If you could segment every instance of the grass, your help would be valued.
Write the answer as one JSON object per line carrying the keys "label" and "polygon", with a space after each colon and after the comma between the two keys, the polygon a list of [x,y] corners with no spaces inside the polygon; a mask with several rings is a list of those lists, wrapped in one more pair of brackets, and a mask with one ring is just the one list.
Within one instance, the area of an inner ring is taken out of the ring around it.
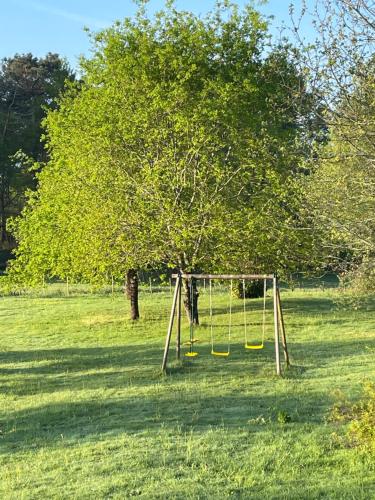
{"label": "grass", "polygon": [[[120,294],[76,294],[66,297],[50,292],[34,296],[4,297],[0,299],[0,499],[160,498],[343,499],[375,498],[375,459],[357,449],[340,446],[331,434],[344,431],[325,419],[340,390],[353,400],[359,396],[363,381],[374,378],[375,330],[373,320],[374,301],[367,302],[365,308],[356,310],[338,308],[336,304],[337,290],[282,292],[292,366],[281,378],[275,376],[272,336],[272,316],[268,315],[265,349],[258,351],[244,351],[242,302],[234,299],[231,356],[223,359],[210,356],[208,298],[203,291],[201,297],[201,324],[196,335],[202,342],[195,344],[201,355],[193,360],[174,361],[172,349],[169,375],[160,376],[161,358],[171,299],[170,292],[141,293],[141,320],[135,323],[128,321],[128,306]],[[225,346],[228,302],[226,293],[218,291],[214,298],[215,336],[219,346]],[[252,324],[253,340],[260,340],[261,300],[251,300],[247,321]],[[184,339],[188,338],[188,324],[183,325]]]}

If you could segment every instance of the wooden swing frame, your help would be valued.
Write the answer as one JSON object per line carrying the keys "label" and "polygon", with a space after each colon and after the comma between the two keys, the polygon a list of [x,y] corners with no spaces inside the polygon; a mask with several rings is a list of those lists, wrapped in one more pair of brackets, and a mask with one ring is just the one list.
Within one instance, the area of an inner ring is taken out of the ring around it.
{"label": "wooden swing frame", "polygon": [[274,338],[276,370],[277,375],[281,375],[280,346],[280,336],[286,366],[290,366],[289,356],[286,338],[285,328],[282,309],[277,275],[275,274],[217,274],[195,274],[180,273],[171,275],[176,281],[168,328],[165,342],[164,353],[162,363],[162,371],[166,372],[168,357],[176,310],[177,310],[177,324],[176,347],[176,359],[180,359],[181,353],[181,322],[182,280],[185,279],[189,280],[194,279],[206,279],[210,280],[214,279],[227,280],[268,280],[272,281],[273,297]]}

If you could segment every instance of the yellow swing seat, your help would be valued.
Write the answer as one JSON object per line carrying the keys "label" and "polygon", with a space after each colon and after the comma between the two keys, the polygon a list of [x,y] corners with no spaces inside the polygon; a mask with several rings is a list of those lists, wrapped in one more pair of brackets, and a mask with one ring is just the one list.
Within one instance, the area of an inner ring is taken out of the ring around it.
{"label": "yellow swing seat", "polygon": [[256,350],[263,349],[264,347],[264,343],[258,344],[253,345],[251,344],[246,343],[244,347],[247,349],[251,349]]}
{"label": "yellow swing seat", "polygon": [[186,355],[184,356],[189,357],[194,357],[198,356],[198,352],[188,352],[184,354]]}
{"label": "yellow swing seat", "polygon": [[219,352],[221,351],[216,351],[212,350],[211,353],[212,355],[216,356],[220,356],[225,357],[229,356],[230,352],[229,351]]}

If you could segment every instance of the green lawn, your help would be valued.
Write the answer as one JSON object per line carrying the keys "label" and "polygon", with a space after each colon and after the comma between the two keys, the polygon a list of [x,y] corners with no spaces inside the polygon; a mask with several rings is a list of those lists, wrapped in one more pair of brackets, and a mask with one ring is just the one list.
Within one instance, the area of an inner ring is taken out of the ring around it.
{"label": "green lawn", "polygon": [[[360,396],[362,381],[375,378],[375,342],[374,301],[358,311],[337,307],[335,290],[282,292],[292,365],[282,378],[276,378],[272,340],[272,316],[268,314],[267,343],[262,351],[243,350],[242,301],[234,300],[232,355],[227,358],[216,358],[209,355],[208,296],[203,292],[201,298],[201,327],[197,330],[199,357],[176,364],[171,351],[171,369],[167,376],[160,376],[160,365],[171,300],[170,291],[157,293],[141,292],[141,320],[133,324],[128,319],[128,305],[120,294],[17,297],[0,298],[0,499],[104,498],[156,498],[347,499],[375,498],[375,460],[357,449],[341,447],[332,436],[333,432],[344,433],[345,429],[326,422],[326,417],[338,391],[344,391],[352,400]],[[218,341],[225,340],[228,298],[224,291],[214,295],[215,331]],[[254,341],[260,338],[261,300],[252,300],[249,304]],[[282,423],[282,415],[290,417],[290,422]],[[183,331],[187,340],[188,329],[185,321]]]}

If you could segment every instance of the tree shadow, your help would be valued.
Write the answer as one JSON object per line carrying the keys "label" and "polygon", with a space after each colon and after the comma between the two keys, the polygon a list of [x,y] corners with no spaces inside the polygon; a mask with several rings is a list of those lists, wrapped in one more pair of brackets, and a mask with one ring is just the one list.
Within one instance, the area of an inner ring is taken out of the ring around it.
{"label": "tree shadow", "polygon": [[[147,387],[158,382],[161,371],[162,345],[154,344],[142,345],[80,348],[47,349],[28,351],[8,351],[0,354],[0,392],[21,396],[71,390],[121,388],[129,386]],[[258,377],[267,374],[273,376],[275,369],[275,351],[272,337],[267,337],[263,349],[251,350],[245,349],[243,341],[232,341],[230,357],[216,357],[211,355],[211,345],[208,338],[196,344],[194,349],[200,354],[197,358],[191,359],[184,356],[189,346],[182,346],[180,362],[176,364],[174,346],[171,345],[168,361],[173,370],[169,372],[184,378],[188,374],[194,376],[203,373],[208,377],[230,377],[234,375],[244,377]],[[375,350],[375,338],[355,340],[331,340],[298,342],[289,340],[288,345],[291,357],[292,369],[285,373],[288,378],[305,378],[310,370],[322,367],[366,354],[370,350]],[[215,351],[226,351],[228,347],[227,338],[218,336],[215,340]],[[296,371],[294,365],[305,368]]]}
{"label": "tree shadow", "polygon": [[[300,297],[291,297],[290,294],[286,296],[282,294],[281,297],[282,306],[284,311],[289,314],[296,314],[298,315],[308,313],[310,316],[318,314],[327,314],[336,310],[336,305],[334,301],[331,297],[316,297],[312,296]],[[262,299],[249,299],[250,301],[246,305],[247,314],[262,312],[263,304]],[[229,304],[228,307],[214,306],[212,310],[214,315],[224,315],[229,313]],[[243,313],[243,302],[239,303],[232,303],[232,314]],[[266,310],[269,314],[273,310],[272,299],[271,297],[267,297],[267,305]],[[209,308],[204,305],[200,307],[200,313],[202,316],[209,315]]]}
{"label": "tree shadow", "polygon": [[186,391],[186,388],[176,387],[172,390],[156,395],[131,395],[127,397],[51,403],[17,411],[7,418],[2,414],[0,424],[3,434],[2,446],[4,454],[54,445],[70,440],[97,439],[106,435],[131,434],[177,428],[197,433],[217,427],[234,428],[242,428],[254,433],[264,430],[259,421],[277,426],[277,415],[281,410],[289,415],[293,424],[304,424],[307,413],[309,423],[316,423],[320,422],[328,404],[327,398],[316,393],[307,398],[291,394],[260,395],[255,392],[248,394],[237,392],[232,393],[224,390],[216,395],[207,395],[198,389]]}
{"label": "tree shadow", "polygon": [[299,314],[304,313],[308,313],[309,315],[313,315],[332,312],[334,310],[335,306],[333,299],[329,297],[324,298],[320,297],[303,297],[305,298],[297,297],[295,298],[288,296],[289,297],[281,296],[282,305],[285,312]]}
{"label": "tree shadow", "polygon": [[84,387],[88,389],[123,387],[131,384],[144,386],[154,383],[160,370],[162,351],[159,345],[134,345],[132,346],[121,346],[82,348],[47,349],[27,351],[8,351],[0,354],[0,392],[22,396],[36,394],[51,393],[66,390],[80,390]]}
{"label": "tree shadow", "polygon": [[46,349],[18,351],[7,351],[0,353],[0,365],[18,363],[47,362],[47,366],[34,366],[23,368],[16,368],[15,371],[41,370],[42,373],[49,373],[55,371],[55,369],[81,371],[83,365],[86,369],[93,368],[98,368],[109,366],[138,365],[141,360],[146,361],[154,359],[155,355],[159,350],[159,346],[154,344],[151,348],[146,344],[137,344],[139,345],[123,346],[99,347],[77,348]]}
{"label": "tree shadow", "polygon": [[[28,351],[11,351],[0,353],[0,391],[19,396],[56,392],[68,390],[122,388],[129,386],[147,387],[156,383],[161,375],[161,364],[163,352],[162,344],[143,345],[79,348],[47,349]],[[181,347],[181,361],[176,364],[174,346],[170,348],[168,362],[184,378],[188,372],[206,370],[213,375],[219,368],[222,375],[231,375],[234,368],[242,371],[244,376],[250,373],[257,377],[257,367],[273,361],[272,348],[271,343],[261,351],[257,351],[251,358],[247,354],[242,343],[233,344],[230,360],[214,359],[211,355],[211,344],[202,341],[196,348],[200,353],[198,358],[191,362],[183,355],[189,350],[187,346]],[[227,346],[219,342],[216,348],[223,349]]]}
{"label": "tree shadow", "polygon": [[[135,434],[147,431],[179,427],[198,432],[208,428],[222,426],[245,429],[255,433],[263,429],[258,423],[262,418],[268,425],[277,425],[277,413],[282,410],[291,416],[291,425],[321,422],[331,403],[330,396],[316,385],[316,389],[299,393],[297,389],[289,390],[284,381],[275,376],[274,347],[271,339],[259,351],[246,351],[242,342],[233,342],[229,358],[216,358],[210,355],[210,343],[204,342],[197,347],[201,355],[190,361],[183,357],[180,362],[173,361],[174,355],[171,345],[170,368],[167,375],[161,377],[160,370],[163,346],[161,338],[159,343],[103,347],[27,350],[0,353],[0,372],[1,390],[16,396],[41,395],[65,390],[70,400],[42,404],[9,413],[6,408],[1,409],[0,425],[3,435],[4,453],[55,444],[65,440],[86,439],[98,439],[98,435],[129,433]],[[292,366],[282,374],[285,379],[315,379],[319,376],[315,369],[359,358],[370,349],[375,349],[375,339],[345,340],[327,339],[316,341],[306,337],[306,341],[289,341]],[[285,301],[287,307],[292,307],[291,320],[295,312],[313,314],[331,310],[331,299],[292,299]],[[99,396],[81,400],[82,394],[90,394],[87,390],[98,391]],[[267,391],[262,391],[262,384],[268,382]],[[206,385],[199,386],[204,373]],[[236,384],[230,383],[235,374]],[[106,389],[117,389],[108,393]]]}
{"label": "tree shadow", "polygon": [[[324,297],[320,296],[316,297],[312,296],[300,297],[292,297],[289,293],[288,296],[281,295],[281,299],[284,311],[290,313],[314,315],[319,314],[326,314],[334,312],[344,314],[351,309],[350,297],[346,306],[347,307],[341,307],[331,296]],[[363,300],[366,306],[366,311],[371,310],[375,311],[375,297],[370,297],[366,296]],[[342,300],[344,305],[346,302],[345,295]],[[359,312],[364,312],[365,309],[358,308]],[[357,303],[355,307],[359,307]]]}

